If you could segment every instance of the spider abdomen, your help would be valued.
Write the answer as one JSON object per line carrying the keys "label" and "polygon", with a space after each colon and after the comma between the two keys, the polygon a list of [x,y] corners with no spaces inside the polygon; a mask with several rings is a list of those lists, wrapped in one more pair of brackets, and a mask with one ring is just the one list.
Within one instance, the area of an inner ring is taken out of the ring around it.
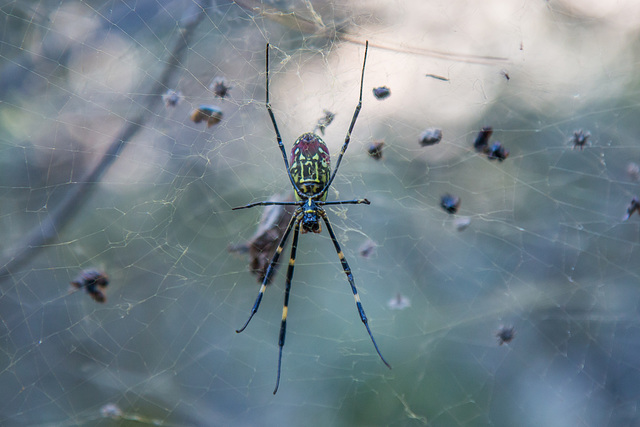
{"label": "spider abdomen", "polygon": [[[324,189],[330,178],[331,171],[329,150],[322,138],[314,133],[303,133],[295,142],[291,151],[290,171],[295,184],[304,195],[311,197],[318,194]],[[321,202],[326,200],[326,193],[320,198]],[[300,196],[296,194],[297,199],[300,200]]]}

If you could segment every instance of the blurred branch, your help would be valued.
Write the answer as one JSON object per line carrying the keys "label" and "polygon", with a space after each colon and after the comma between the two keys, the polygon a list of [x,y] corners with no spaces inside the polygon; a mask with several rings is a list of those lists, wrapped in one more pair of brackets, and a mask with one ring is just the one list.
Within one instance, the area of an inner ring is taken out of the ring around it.
{"label": "blurred branch", "polygon": [[[268,19],[278,23],[290,29],[296,29],[304,33],[333,40],[337,39],[364,46],[366,36],[350,34],[347,29],[348,25],[345,21],[332,27],[327,27],[309,2],[308,6],[311,17],[307,18],[293,11],[287,12],[272,8],[266,8],[260,0],[235,0],[236,4],[247,11],[258,14]],[[432,49],[409,46],[402,46],[391,43],[378,42],[374,40],[369,40],[369,45],[376,48],[396,52],[407,53],[467,63],[484,64],[491,64],[508,62],[508,58],[495,56],[461,54]]]}
{"label": "blurred branch", "polygon": [[191,4],[190,8],[185,11],[181,20],[179,37],[160,76],[154,83],[149,92],[146,103],[138,114],[126,122],[120,133],[114,138],[95,169],[89,173],[74,186],[55,209],[15,247],[13,254],[7,257],[0,268],[0,282],[7,279],[13,271],[20,267],[46,245],[55,241],[60,232],[80,209],[100,181],[103,175],[116,160],[129,141],[137,134],[147,121],[151,111],[158,107],[162,102],[161,94],[166,91],[172,78],[177,71],[184,68],[181,64],[184,55],[196,28],[206,15],[206,10],[211,4],[211,0],[201,0]]}

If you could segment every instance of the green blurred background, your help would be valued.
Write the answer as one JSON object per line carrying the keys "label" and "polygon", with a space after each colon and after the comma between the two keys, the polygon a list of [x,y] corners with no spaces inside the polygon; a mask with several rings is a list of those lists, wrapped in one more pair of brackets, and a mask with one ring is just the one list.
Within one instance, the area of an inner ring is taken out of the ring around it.
{"label": "green blurred background", "polygon": [[[0,5],[0,233],[3,237],[0,282],[0,418],[2,425],[289,425],[571,426],[638,425],[637,401],[640,391],[639,257],[640,215],[621,221],[632,198],[638,195],[639,132],[638,41],[640,6],[634,2],[534,1],[272,1],[213,2],[189,0],[71,1],[1,1]],[[262,208],[232,212],[230,208],[265,199],[290,188],[264,102],[264,46],[271,42],[271,100],[287,150],[298,135],[312,129],[326,108],[337,115],[324,136],[335,160],[356,104],[365,39],[370,41],[362,113],[328,199],[369,198],[371,205],[327,209],[354,275],[373,333],[392,370],[382,365],[358,317],[349,288],[328,235],[302,235],[298,247],[280,389],[273,397],[284,278],[281,267],[250,326],[241,335],[234,332],[248,316],[259,286],[248,270],[248,257],[227,251],[253,236]],[[69,283],[83,268],[101,268],[110,276],[106,304],[98,304],[83,292],[71,292]],[[504,162],[490,161],[473,150],[475,135],[487,124],[511,154]],[[216,104],[224,112],[223,122],[211,128],[189,121],[190,112],[201,104]],[[445,138],[437,145],[421,148],[418,135],[427,127],[441,127]],[[438,206],[443,193],[457,194],[462,200],[459,214],[451,217]],[[208,86],[215,76],[224,76],[232,87],[227,99],[215,98]],[[166,108],[160,96],[167,88],[181,91],[185,99],[175,108]],[[377,162],[366,154],[372,140],[385,140],[383,159]],[[499,346],[495,334],[502,325],[516,328],[512,342]],[[579,128],[592,134],[583,150],[573,148],[571,138]],[[392,90],[388,100],[375,100],[371,88],[386,85]],[[361,257],[358,249],[369,240],[377,245],[371,257]],[[411,306],[399,310],[389,303],[401,293]],[[470,227],[458,232],[455,218],[469,217]],[[52,238],[36,240],[52,228]],[[21,263],[14,260],[29,247]]]}

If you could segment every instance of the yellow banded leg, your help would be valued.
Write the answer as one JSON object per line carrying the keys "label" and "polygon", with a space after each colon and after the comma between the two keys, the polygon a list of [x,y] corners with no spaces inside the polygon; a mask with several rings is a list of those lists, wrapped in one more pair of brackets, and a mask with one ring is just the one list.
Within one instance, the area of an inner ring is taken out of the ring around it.
{"label": "yellow banded leg", "polygon": [[377,353],[385,365],[391,369],[391,367],[384,358],[381,353],[373,336],[369,327],[367,318],[361,303],[355,284],[353,275],[334,233],[326,214],[323,210],[319,210],[320,214],[324,221],[337,253],[352,290],[354,298],[361,320],[365,326]]}
{"label": "yellow banded leg", "polygon": [[273,394],[275,395],[278,389],[279,385],[281,370],[282,352],[285,341],[286,329],[286,324],[290,292],[295,263],[296,253],[300,227],[300,220],[296,221],[293,238],[289,263],[286,277],[284,301],[280,331],[279,336],[279,349],[278,364],[276,385]]}
{"label": "yellow banded leg", "polygon": [[258,309],[265,291],[267,283],[269,283],[270,278],[274,271],[274,267],[278,260],[290,233],[294,223],[300,221],[299,214],[300,212],[297,210],[292,217],[271,261],[266,272],[258,294],[248,319],[242,327],[235,332],[239,333],[242,332],[247,326]]}

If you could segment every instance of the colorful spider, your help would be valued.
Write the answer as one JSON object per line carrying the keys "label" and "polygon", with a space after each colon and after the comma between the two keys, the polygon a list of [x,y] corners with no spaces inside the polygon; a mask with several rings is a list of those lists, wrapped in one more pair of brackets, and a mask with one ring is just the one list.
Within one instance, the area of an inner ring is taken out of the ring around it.
{"label": "colorful spider", "polygon": [[329,149],[319,135],[312,133],[304,133],[294,143],[291,153],[291,164],[288,163],[286,152],[271,106],[269,96],[269,43],[266,47],[266,107],[274,127],[278,145],[282,154],[286,170],[296,196],[296,202],[265,201],[234,208],[234,210],[249,208],[256,206],[281,205],[293,205],[297,207],[289,223],[270,263],[248,319],[242,327],[235,332],[240,333],[245,329],[257,311],[268,283],[292,229],[294,230],[289,263],[286,276],[284,302],[278,343],[279,349],[277,377],[274,394],[278,391],[281,371],[282,352],[285,340],[289,298],[299,235],[301,226],[303,234],[307,232],[321,233],[320,218],[324,221],[352,291],[360,318],[367,330],[376,351],[385,365],[391,368],[382,355],[372,334],[356,288],[352,272],[341,249],[323,206],[330,205],[359,204],[371,204],[367,199],[361,199],[338,201],[326,201],[328,191],[335,177],[344,154],[348,147],[353,129],[362,106],[362,92],[368,45],[368,40],[365,46],[364,60],[362,69],[359,100],[353,116],[337,161],[335,169],[331,172]]}

